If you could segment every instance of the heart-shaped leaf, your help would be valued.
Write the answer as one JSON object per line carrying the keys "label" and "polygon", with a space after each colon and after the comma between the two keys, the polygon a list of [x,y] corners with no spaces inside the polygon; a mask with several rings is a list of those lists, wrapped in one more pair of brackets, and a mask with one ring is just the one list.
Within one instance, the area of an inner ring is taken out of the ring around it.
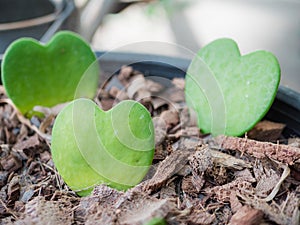
{"label": "heart-shaped leaf", "polygon": [[[45,46],[35,40],[30,38],[21,38],[12,43],[5,52],[2,63],[2,80],[7,94],[16,106],[22,113],[30,116],[34,106],[42,106],[49,107],[72,100],[76,97],[74,93],[79,93],[84,97],[92,98],[95,94],[97,87],[99,74],[99,70],[95,55],[88,44],[80,37],[74,33],[66,31],[60,31]],[[84,75],[85,81],[81,82],[80,91],[78,85]]]}
{"label": "heart-shaped leaf", "polygon": [[137,184],[141,181],[146,174],[152,162],[154,151],[154,130],[152,120],[150,114],[144,106],[137,102],[129,100],[123,101],[110,110],[105,112],[100,109],[95,103],[87,99],[77,99],[72,102],[61,111],[56,119],[53,129],[51,148],[53,160],[59,173],[70,188],[82,196],[89,194],[94,186],[103,183],[115,188],[124,190]]}
{"label": "heart-shaped leaf", "polygon": [[214,41],[201,49],[193,60],[188,69],[186,77],[186,86],[185,88],[186,100],[189,107],[196,111],[198,118],[198,125],[204,133],[211,133],[214,135],[222,134],[236,136],[241,135],[253,127],[266,113],[270,107],[275,97],[280,79],[280,69],[279,64],[274,55],[266,51],[258,51],[242,56],[241,56],[237,45],[233,40],[224,38]]}

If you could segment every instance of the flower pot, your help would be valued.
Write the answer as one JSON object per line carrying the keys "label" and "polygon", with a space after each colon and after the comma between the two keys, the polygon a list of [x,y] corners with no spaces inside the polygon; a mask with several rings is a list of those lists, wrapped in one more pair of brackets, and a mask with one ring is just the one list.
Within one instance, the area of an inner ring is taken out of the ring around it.
{"label": "flower pot", "polygon": [[64,22],[73,10],[74,9],[74,5],[73,1],[67,0],[49,1],[51,0],[2,0],[0,10],[0,58],[9,44],[13,41],[21,37],[32,37],[36,39],[40,40],[44,42],[49,40],[54,33],[59,30]]}
{"label": "flower pot", "polygon": [[[147,76],[159,76],[170,79],[177,77],[184,77],[190,61],[186,59],[162,56],[154,55],[132,53],[110,52],[109,53],[103,52],[96,52],[99,59],[101,69],[107,74],[114,74],[124,65],[131,65],[135,69],[143,73]],[[265,118],[275,122],[285,123],[287,126],[282,133],[287,137],[296,135],[300,137],[300,93],[281,85],[278,90],[276,98]],[[104,82],[108,77],[104,76],[100,77]]]}
{"label": "flower pot", "polygon": [[[224,224],[225,219],[229,221],[239,220],[237,224],[244,224],[245,218],[254,221],[263,221],[267,219],[277,224],[298,224],[289,222],[298,220],[298,204],[299,196],[297,195],[299,180],[299,148],[290,146],[282,149],[284,145],[260,142],[244,138],[228,137],[235,144],[240,141],[239,149],[223,147],[223,140],[227,137],[213,140],[210,136],[200,136],[198,128],[194,127],[197,131],[197,135],[188,135],[184,133],[180,137],[168,136],[165,140],[164,146],[157,146],[156,157],[152,167],[142,183],[127,192],[120,192],[102,184],[96,187],[91,196],[80,198],[65,185],[60,178],[54,167],[48,142],[40,141],[37,134],[29,135],[27,139],[23,138],[16,143],[5,140],[1,147],[1,188],[3,195],[0,223],[6,224],[16,222],[20,224],[34,222],[41,224],[54,220],[61,221],[56,224],[71,223],[78,223],[82,224],[86,221],[102,224],[144,224],[155,221],[165,225],[164,219],[170,224],[178,223],[183,224],[197,224],[204,216],[210,220],[206,224]],[[190,61],[185,59],[167,57],[155,55],[149,55],[126,53],[97,52],[100,66],[102,71],[101,76],[102,83],[113,75],[118,73],[123,65],[128,65],[148,76],[162,77],[169,79],[176,77],[184,77]],[[275,101],[266,118],[287,124],[283,136],[288,137],[295,135],[300,136],[300,123],[299,119],[300,107],[299,93],[286,88],[280,87]],[[273,205],[278,209],[278,202],[286,199],[290,201],[289,205],[292,209],[274,216]],[[276,154],[270,154],[266,155],[290,160],[289,164],[267,159],[259,150],[265,151],[265,148],[276,151]],[[261,188],[266,189],[272,193],[257,197],[253,188]],[[5,112],[2,121],[9,123],[15,117],[10,115],[11,111]],[[21,134],[21,129],[11,129],[10,133]],[[213,144],[221,140],[220,148]],[[51,125],[48,120],[48,125],[43,124],[51,130]],[[6,101],[2,101],[8,106],[6,110],[10,108]],[[284,192],[278,190],[282,185]],[[78,170],[74,169],[77,179]],[[36,124],[40,120],[31,120]],[[113,165],[106,169],[113,170]],[[68,141],[63,132],[62,137]],[[257,154],[247,150],[248,147]],[[52,114],[48,118],[54,119]],[[7,123],[2,124],[7,128]],[[239,214],[243,216],[241,221]],[[49,206],[52,211],[48,212]],[[260,209],[261,204],[264,208]]]}

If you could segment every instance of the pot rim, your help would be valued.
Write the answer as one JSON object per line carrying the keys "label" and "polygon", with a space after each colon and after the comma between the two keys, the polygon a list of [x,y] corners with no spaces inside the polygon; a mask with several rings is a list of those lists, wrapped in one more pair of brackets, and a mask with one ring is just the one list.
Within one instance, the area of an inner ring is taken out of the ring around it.
{"label": "pot rim", "polygon": [[[105,52],[96,52],[101,68],[112,75],[117,73],[123,65],[131,65],[134,69],[138,70],[146,75],[157,76],[162,76],[170,79],[176,77],[184,77],[191,61],[190,59],[150,54],[146,54],[123,52]],[[287,125],[287,133],[294,134],[300,137],[300,93],[288,87],[281,85],[279,85],[278,91],[271,107],[265,116],[265,118],[270,119],[275,122],[283,123]],[[106,79],[106,77],[100,78],[101,79]]]}
{"label": "pot rim", "polygon": [[54,7],[54,12],[46,15],[40,16],[35,18],[17,21],[14,22],[0,23],[0,31],[6,31],[10,30],[21,29],[36,26],[49,23],[54,21],[57,17],[63,10],[63,5],[65,5],[66,4],[62,4],[64,0],[57,1],[49,0],[49,1]]}

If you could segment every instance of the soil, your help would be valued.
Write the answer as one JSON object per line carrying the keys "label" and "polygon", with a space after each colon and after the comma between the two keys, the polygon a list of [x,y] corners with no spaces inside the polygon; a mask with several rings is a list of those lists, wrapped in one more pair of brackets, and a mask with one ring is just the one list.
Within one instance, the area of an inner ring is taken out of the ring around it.
{"label": "soil", "polygon": [[145,78],[143,74],[128,67],[123,67],[118,75],[113,77],[100,87],[95,100],[106,111],[121,100],[132,99],[139,101],[149,109],[155,126],[156,144],[153,164],[147,175],[140,184],[125,192],[115,190],[103,184],[96,187],[89,197],[79,197],[69,189],[57,172],[51,158],[50,142],[52,125],[61,106],[52,108],[36,107],[45,113],[45,119],[34,117],[29,120],[20,115],[5,94],[2,86],[0,91],[0,224],[108,224],[198,224],[272,224],[295,225],[299,224],[300,188],[300,139],[296,137],[283,137],[282,132],[286,125],[263,120],[243,137],[228,137],[222,136],[214,137],[202,134],[196,124],[194,116],[188,112],[184,99],[184,80],[176,78],[166,87],[155,81]]}

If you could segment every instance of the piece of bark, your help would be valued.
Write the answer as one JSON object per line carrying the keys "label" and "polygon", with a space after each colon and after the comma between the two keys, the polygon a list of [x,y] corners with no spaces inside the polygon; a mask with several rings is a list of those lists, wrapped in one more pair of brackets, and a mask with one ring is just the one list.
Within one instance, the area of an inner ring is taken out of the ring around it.
{"label": "piece of bark", "polygon": [[148,180],[143,188],[144,191],[148,191],[153,192],[157,190],[163,186],[167,181],[169,179],[178,172],[185,166],[188,161],[188,157],[191,153],[187,151],[173,151],[166,159],[161,162],[160,163],[154,176],[149,180]]}
{"label": "piece of bark", "polygon": [[111,98],[102,98],[101,101],[101,108],[105,111],[106,111],[112,108],[115,102],[115,99]]}
{"label": "piece of bark", "polygon": [[16,143],[13,147],[13,149],[15,149],[19,151],[23,151],[21,150],[32,148],[38,146],[40,143],[39,139],[37,134],[34,135],[30,137],[26,140]]}
{"label": "piece of bark", "polygon": [[264,120],[255,125],[256,126],[247,133],[248,138],[253,139],[260,141],[275,141],[279,139],[283,130],[284,129],[286,125],[281,123],[277,123],[265,120]]}
{"label": "piece of bark", "polygon": [[213,167],[213,161],[210,153],[210,149],[206,146],[204,146],[204,147],[197,150],[193,155],[189,157],[189,163],[191,167],[192,171],[192,177],[191,181],[197,192],[200,192],[205,183],[204,175],[206,170]]}
{"label": "piece of bark", "polygon": [[0,171],[0,188],[1,188],[6,184],[8,176],[9,173],[6,171]]}
{"label": "piece of bark", "polygon": [[159,193],[159,198],[162,199],[174,199],[178,197],[175,189],[176,188],[174,182],[172,182],[163,187],[162,188]]}
{"label": "piece of bark", "polygon": [[83,223],[88,224],[95,224],[95,223],[112,225],[116,223],[117,216],[113,207],[117,203],[124,193],[111,188],[103,184],[102,184],[95,187],[91,195],[91,196],[84,197],[80,199],[80,203],[75,211],[75,217]]}
{"label": "piece of bark", "polygon": [[208,194],[215,197],[218,201],[223,202],[230,202],[231,195],[236,193],[236,191],[243,192],[247,192],[254,193],[254,191],[251,183],[242,179],[243,178],[238,178],[233,181],[229,183],[225,184],[221,186],[217,186],[205,188],[204,191]]}
{"label": "piece of bark", "polygon": [[169,216],[172,217],[178,213],[178,211],[174,202],[168,199],[158,199],[142,192],[136,187],[125,192],[120,192],[104,185],[99,185],[94,190],[91,196],[82,198],[75,214],[77,218],[80,217],[85,224],[111,224],[142,225],[154,218],[158,217],[167,219]]}
{"label": "piece of bark", "polygon": [[174,86],[169,88],[168,88],[161,92],[159,96],[160,97],[166,99],[171,103],[175,103],[184,102],[185,100],[185,98],[184,91]]}
{"label": "piece of bark", "polygon": [[165,87],[161,84],[150,79],[146,79],[146,85],[145,87],[149,92],[153,93],[157,93],[163,90]]}
{"label": "piece of bark", "polygon": [[3,169],[9,173],[16,171],[22,167],[22,160],[18,153],[12,151],[9,155],[5,157],[0,160],[0,164]]}
{"label": "piece of bark", "polygon": [[244,138],[230,137],[222,136],[218,136],[216,139],[218,144],[220,148],[233,150],[237,150],[243,153],[247,153],[259,159],[263,158],[268,157],[275,160],[292,165],[300,160],[300,148],[293,147],[288,145],[279,144],[275,144],[268,142],[261,142]]}
{"label": "piece of bark", "polygon": [[167,126],[165,121],[159,117],[156,117],[152,119],[154,127],[155,133],[155,146],[157,146],[161,144],[165,139],[167,130]]}
{"label": "piece of bark", "polygon": [[50,201],[45,200],[45,198],[41,196],[39,196],[28,202],[25,206],[25,210],[24,214],[21,219],[16,222],[15,224],[19,225],[26,224],[34,224],[32,225],[39,224],[58,224],[71,225],[73,220],[72,213],[72,207],[66,207],[71,203],[59,201]]}
{"label": "piece of bark", "polygon": [[51,159],[51,153],[49,151],[45,151],[41,153],[40,154],[40,158],[41,162],[46,163]]}
{"label": "piece of bark", "polygon": [[300,148],[300,138],[289,138],[288,141],[288,145],[295,147],[296,147]]}
{"label": "piece of bark", "polygon": [[[200,131],[198,127],[186,127],[184,128],[179,130],[174,134],[169,134],[168,137],[173,137],[177,138],[184,137],[199,137],[200,133]],[[169,131],[171,132],[169,133],[173,133],[173,129]],[[178,125],[180,125],[179,123]]]}
{"label": "piece of bark", "polygon": [[152,103],[151,102],[151,94],[148,90],[144,89],[139,89],[135,94],[133,98],[136,101],[138,101],[145,105],[146,104]]}
{"label": "piece of bark", "polygon": [[132,196],[130,200],[128,199],[121,204],[117,209],[120,212],[118,216],[118,223],[125,225],[141,225],[145,224],[150,221],[154,218],[162,218],[167,219],[168,217],[172,217],[179,213],[174,202],[170,200],[166,199],[157,199],[140,193]]}
{"label": "piece of bark", "polygon": [[172,146],[172,148],[175,150],[173,151],[181,150],[194,151],[200,146],[203,144],[203,140],[198,137],[181,137],[179,141],[175,142]]}
{"label": "piece of bark", "polygon": [[232,169],[241,170],[245,168],[250,168],[252,167],[250,163],[248,163],[241,159],[239,159],[228,154],[218,151],[210,149],[210,151],[211,157],[212,157],[215,164],[220,165],[224,167],[227,167]]}
{"label": "piece of bark", "polygon": [[118,76],[118,78],[123,84],[127,84],[125,83],[129,81],[128,80],[133,73],[133,68],[130,66],[122,66],[122,67]]}
{"label": "piece of bark", "polygon": [[160,118],[164,120],[166,124],[166,128],[168,129],[173,126],[179,123],[179,119],[178,112],[169,110],[165,110],[167,111],[162,112],[160,116]]}
{"label": "piece of bark", "polygon": [[[182,191],[186,194],[193,197],[197,197],[199,192],[195,187],[192,180],[192,176],[186,176],[188,177],[184,177],[181,184]],[[204,184],[204,179],[203,182]]]}
{"label": "piece of bark", "polygon": [[130,99],[134,99],[137,92],[140,90],[145,88],[145,84],[146,82],[144,76],[142,74],[138,74],[131,78],[130,81],[129,85],[127,87],[127,95],[128,95]]}
{"label": "piece of bark", "polygon": [[239,178],[246,181],[251,182],[251,183],[256,182],[256,180],[253,176],[251,172],[248,168],[246,168],[242,170],[238,170],[234,172],[234,176],[235,178]]}
{"label": "piece of bark", "polygon": [[152,98],[151,102],[155,111],[156,110],[159,108],[163,106],[167,106],[168,105],[168,101],[165,99],[159,97],[159,96],[156,96],[152,97]]}
{"label": "piece of bark", "polygon": [[235,192],[233,192],[230,194],[230,198],[229,200],[232,213],[236,213],[243,205],[242,204],[239,200]]}
{"label": "piece of bark", "polygon": [[214,214],[211,214],[202,210],[193,210],[193,212],[188,216],[188,220],[189,224],[193,224],[206,225],[212,224],[215,221],[216,217]]}
{"label": "piece of bark", "polygon": [[7,204],[14,204],[15,201],[19,199],[20,193],[20,177],[18,176],[14,176],[10,182],[9,181],[7,194],[8,196],[8,201],[9,203]]}
{"label": "piece of bark", "polygon": [[260,224],[260,223],[263,218],[263,212],[257,209],[254,209],[246,205],[245,205],[236,212],[232,217],[229,223],[229,225],[242,225],[240,224],[247,225],[253,225]]}
{"label": "piece of bark", "polygon": [[280,178],[280,174],[277,168],[274,168],[270,163],[264,162],[266,163],[260,162],[259,161],[254,165],[253,170],[254,174],[256,177],[257,183],[255,188],[255,192],[258,197],[263,198],[267,197],[275,186]]}
{"label": "piece of bark", "polygon": [[277,223],[277,224],[288,225],[299,225],[300,212],[298,206],[299,208],[299,198],[295,196],[297,195],[294,193],[289,194],[286,200],[282,201],[281,205],[279,205],[274,202],[271,204],[267,203],[264,199],[260,199],[250,194],[246,194],[246,193],[241,194],[240,191],[236,193],[247,205],[251,205],[254,208],[262,211],[268,219]]}
{"label": "piece of bark", "polygon": [[210,149],[206,145],[198,150],[191,156],[189,158],[189,163],[193,171],[194,171],[199,174],[205,172],[207,169],[212,167],[213,165],[213,161]]}
{"label": "piece of bark", "polygon": [[183,78],[173,78],[172,83],[178,88],[182,90],[184,90],[185,84],[185,79]]}
{"label": "piece of bark", "polygon": [[105,87],[105,92],[106,90],[109,94],[112,90],[112,89],[119,90],[123,90],[125,87],[124,86],[117,77],[118,76],[113,76],[109,82],[107,83]]}

